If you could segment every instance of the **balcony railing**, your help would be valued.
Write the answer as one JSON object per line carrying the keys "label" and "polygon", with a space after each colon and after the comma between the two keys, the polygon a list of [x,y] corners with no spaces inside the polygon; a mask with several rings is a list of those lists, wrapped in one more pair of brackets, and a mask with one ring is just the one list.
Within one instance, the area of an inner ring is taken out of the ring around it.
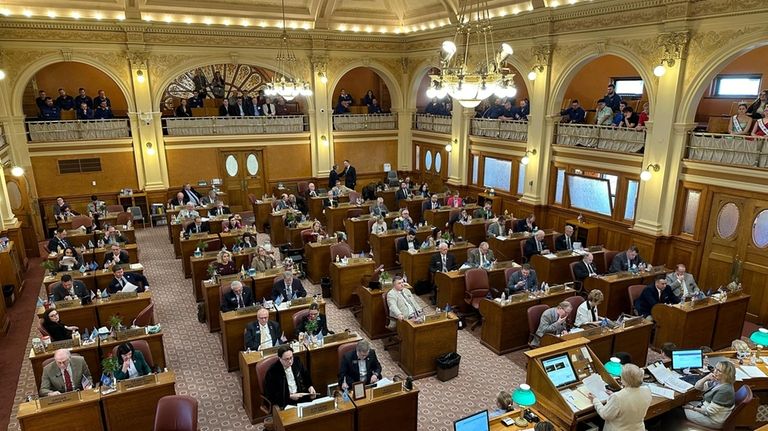
{"label": "balcony railing", "polygon": [[764,168],[768,167],[768,139],[761,137],[756,137],[724,134],[702,133],[690,133],[686,159],[713,162],[721,164],[747,166]]}
{"label": "balcony railing", "polygon": [[522,142],[527,142],[527,135],[528,123],[524,121],[475,118],[471,120],[471,135],[485,137]]}
{"label": "balcony railing", "polygon": [[167,136],[193,136],[226,135],[275,134],[300,133],[308,130],[308,117],[301,115],[295,116],[274,116],[268,117],[264,116],[242,117],[206,117],[168,118],[164,119]]}
{"label": "balcony railing", "polygon": [[129,123],[129,119],[100,119],[98,120],[80,120],[58,121],[31,121],[27,122],[28,133],[30,142],[47,142],[114,139],[125,138],[130,137]]}
{"label": "balcony railing", "polygon": [[452,130],[452,120],[451,116],[444,116],[416,113],[413,118],[412,127],[415,130],[429,131],[439,133],[450,134]]}
{"label": "balcony railing", "polygon": [[642,153],[645,143],[645,131],[625,128],[619,128],[607,126],[572,124],[557,124],[556,139],[557,145],[586,147],[625,153]]}
{"label": "balcony railing", "polygon": [[397,115],[392,113],[385,114],[345,114],[332,116],[334,128],[337,131],[379,130],[392,130],[397,129]]}

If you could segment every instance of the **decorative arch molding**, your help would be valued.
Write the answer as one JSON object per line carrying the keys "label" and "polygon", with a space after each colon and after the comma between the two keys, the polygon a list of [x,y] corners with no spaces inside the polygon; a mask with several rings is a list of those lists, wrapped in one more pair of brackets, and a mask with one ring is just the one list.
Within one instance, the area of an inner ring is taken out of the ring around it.
{"label": "decorative arch molding", "polygon": [[[77,62],[89,65],[106,74],[121,90],[126,100],[129,111],[136,111],[134,99],[132,95],[127,58],[122,54],[111,52],[84,53],[75,51],[67,52],[66,58],[62,58],[62,52],[42,53],[36,56],[35,60],[20,68],[11,95],[13,115],[23,116],[23,98],[25,89],[30,79],[38,72],[49,65],[64,62]],[[118,69],[108,65],[113,64],[120,64],[121,59],[126,68]],[[10,52],[5,53],[10,56]]]}
{"label": "decorative arch molding", "polygon": [[345,59],[332,58],[329,60],[333,63],[340,60],[344,61],[344,66],[340,69],[331,72],[334,80],[327,87],[329,94],[333,93],[344,75],[350,71],[359,67],[371,69],[383,79],[390,93],[392,103],[391,107],[393,111],[398,111],[405,107],[403,93],[400,86],[400,82],[387,65],[378,61],[370,60],[353,60],[349,61]]}

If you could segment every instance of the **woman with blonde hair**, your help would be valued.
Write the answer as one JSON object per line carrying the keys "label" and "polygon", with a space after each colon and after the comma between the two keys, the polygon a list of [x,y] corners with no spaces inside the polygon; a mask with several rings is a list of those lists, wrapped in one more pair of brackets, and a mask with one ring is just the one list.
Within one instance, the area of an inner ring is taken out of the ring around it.
{"label": "woman with blonde hair", "polygon": [[645,431],[644,419],[652,400],[652,396],[648,388],[642,386],[643,380],[643,371],[634,364],[627,364],[622,366],[621,381],[624,387],[621,391],[612,393],[605,404],[590,394],[590,398],[597,413],[605,422],[603,431]]}
{"label": "woman with blonde hair", "polygon": [[259,245],[257,248],[257,253],[252,260],[251,264],[251,268],[253,268],[258,272],[263,272],[269,269],[275,268],[277,266],[276,259],[267,252],[264,246]]}
{"label": "woman with blonde hair", "polygon": [[217,256],[216,262],[211,263],[213,267],[219,275],[228,275],[235,274],[237,271],[232,255],[229,251],[225,250],[221,250]]}
{"label": "woman with blonde hair", "polygon": [[585,324],[598,322],[602,319],[598,314],[597,308],[604,298],[603,293],[599,290],[595,289],[590,291],[587,298],[578,308],[574,323],[577,328]]}
{"label": "woman with blonde hair", "polygon": [[379,215],[377,216],[376,217],[376,222],[372,224],[371,231],[372,234],[378,234],[386,232],[388,229],[386,222],[383,216]]}
{"label": "woman with blonde hair", "polygon": [[321,223],[319,220],[315,220],[311,227],[311,232],[313,235],[313,242],[318,242],[327,237],[327,233],[323,228]]}
{"label": "woman with blonde hair", "polygon": [[684,412],[688,421],[709,428],[720,429],[727,418],[735,407],[735,394],[734,383],[736,379],[736,370],[734,364],[729,361],[721,361],[715,367],[712,373],[708,374],[695,383],[694,388],[704,393],[702,401],[691,402],[683,406]]}

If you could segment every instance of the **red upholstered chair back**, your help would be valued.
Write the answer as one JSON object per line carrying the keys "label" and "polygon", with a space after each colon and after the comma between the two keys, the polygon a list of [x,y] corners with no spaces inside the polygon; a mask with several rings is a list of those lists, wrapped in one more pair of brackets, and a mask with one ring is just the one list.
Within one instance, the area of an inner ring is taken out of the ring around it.
{"label": "red upholstered chair back", "polygon": [[338,346],[338,363],[341,364],[344,356],[348,353],[352,351],[356,350],[357,342],[349,342]]}
{"label": "red upholstered chair back", "polygon": [[134,324],[141,327],[155,324],[154,311],[154,302],[151,302],[148,306],[143,309],[137,316],[134,322]]}
{"label": "red upholstered chair back", "polygon": [[62,284],[60,283],[62,282],[55,282],[50,284],[46,287],[47,295],[50,296],[54,290],[55,289]]}
{"label": "red upholstered chair back", "polygon": [[264,392],[264,381],[266,374],[268,370],[274,363],[278,361],[278,356],[270,356],[257,363],[256,367],[256,371],[257,383],[259,388],[259,392],[263,394]]}
{"label": "red upholstered chair back", "polygon": [[525,256],[525,252],[524,247],[525,249],[525,244],[527,240],[521,240],[520,242],[519,240],[519,245],[521,258],[523,263],[527,263],[528,261]]}
{"label": "red upholstered chair back", "polygon": [[361,196],[360,193],[359,193],[355,191],[350,191],[348,197],[349,195],[349,202],[355,203]]}
{"label": "red upholstered chair back", "polygon": [[382,294],[382,302],[383,308],[382,306],[385,316],[385,321],[388,321],[390,318],[390,312],[389,307],[387,301],[387,295],[390,289],[386,290],[384,290]]}
{"label": "red upholstered chair back", "polygon": [[528,323],[529,333],[532,339],[540,323],[542,314],[550,307],[545,304],[540,304],[528,308],[527,313],[527,317]]}
{"label": "red upholstered chair back", "polygon": [[507,268],[504,270],[505,282],[505,287],[507,286],[512,275],[514,273],[520,270],[522,268],[520,267],[513,267],[511,268]]}
{"label": "red upholstered chair back", "polygon": [[195,398],[184,395],[163,396],[158,402],[155,415],[154,431],[197,431],[198,427],[198,402]]}
{"label": "red upholstered chair back", "polygon": [[332,244],[329,249],[331,260],[335,262],[337,254],[341,258],[347,257],[348,258],[352,256],[349,246],[344,243],[338,243],[336,244]]}
{"label": "red upholstered chair back", "polygon": [[117,214],[115,224],[118,225],[124,225],[128,223],[128,221],[132,221],[132,217],[131,213],[120,210],[122,211]]}
{"label": "red upholstered chair back", "polygon": [[[150,368],[154,368],[154,363],[150,347],[146,340],[132,340],[130,342],[134,349],[140,351],[144,357],[145,360],[150,367]],[[112,349],[112,356],[117,358],[119,344]]]}
{"label": "red upholstered chair back", "polygon": [[271,204],[273,212],[278,204],[278,203],[281,199],[279,197],[275,199],[274,199]]}
{"label": "red upholstered chair back", "polygon": [[293,324],[294,328],[297,330],[303,318],[309,315],[309,309],[304,309],[297,312],[292,316]]}
{"label": "red upholstered chair back", "polygon": [[604,260],[606,272],[608,271],[614,258],[619,252],[617,251],[607,251],[607,249],[604,253]]}
{"label": "red upholstered chair back", "polygon": [[219,290],[219,303],[221,304],[225,295],[230,292],[231,292],[231,283],[220,283]]}
{"label": "red upholstered chair back", "polygon": [[646,286],[642,284],[635,285],[630,285],[628,288],[628,294],[630,303],[630,307],[632,314],[635,314],[635,310],[634,303],[637,298],[639,298]]}
{"label": "red upholstered chair back", "polygon": [[363,214],[363,209],[361,208],[354,208],[352,209],[348,209],[346,213],[346,217],[349,218],[359,217]]}
{"label": "red upholstered chair back", "polygon": [[126,210],[125,209],[122,205],[118,204],[107,205],[107,211],[111,213],[118,213],[123,212]]}
{"label": "red upholstered chair back", "polygon": [[51,336],[43,326],[43,320],[42,318],[38,318],[37,321],[37,328],[42,337],[49,336]]}
{"label": "red upholstered chair back", "polygon": [[569,264],[569,268],[571,279],[575,284],[576,280],[575,271],[575,266],[581,261],[574,261],[576,262],[572,262]]}
{"label": "red upholstered chair back", "polygon": [[735,406],[724,423],[722,429],[725,430],[731,430],[735,429],[736,423],[740,413],[753,399],[753,394],[751,389],[748,385],[744,385],[736,391],[735,398]]}
{"label": "red upholstered chair back", "polygon": [[307,192],[309,183],[308,181],[298,181],[297,184],[297,193],[302,196]]}
{"label": "red upholstered chair back", "polygon": [[488,275],[484,269],[478,268],[474,268],[466,271],[465,274],[465,302],[475,308],[479,308],[479,303],[488,293],[490,289]]}
{"label": "red upholstered chair back", "polygon": [[248,194],[248,198],[251,204],[253,205],[257,204],[258,199],[254,194],[250,193]]}
{"label": "red upholstered chair back", "polygon": [[578,307],[586,300],[579,295],[575,295],[567,298],[564,300],[570,303],[572,308],[568,316],[567,321],[569,324],[573,325],[576,317]]}
{"label": "red upholstered chair back", "polygon": [[80,216],[76,216],[72,219],[72,223],[71,228],[73,229],[77,229],[83,226],[87,228],[89,228],[93,226],[93,221],[90,217],[83,215],[78,215]]}
{"label": "red upholstered chair back", "polygon": [[312,231],[312,229],[305,229],[301,231],[301,237],[304,245],[311,243],[314,237],[314,235]]}

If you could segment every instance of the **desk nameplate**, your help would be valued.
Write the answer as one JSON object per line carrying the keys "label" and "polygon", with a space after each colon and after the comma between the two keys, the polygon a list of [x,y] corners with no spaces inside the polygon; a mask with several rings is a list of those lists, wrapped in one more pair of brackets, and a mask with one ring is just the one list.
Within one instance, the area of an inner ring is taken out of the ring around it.
{"label": "desk nameplate", "polygon": [[57,309],[64,309],[73,308],[82,305],[82,300],[78,298],[78,299],[58,301],[54,302],[56,310]]}
{"label": "desk nameplate", "polygon": [[313,297],[309,296],[306,297],[298,298],[290,300],[290,307],[305,305],[311,303],[313,299]]}
{"label": "desk nameplate", "polygon": [[112,301],[125,300],[138,298],[138,293],[139,292],[136,291],[132,292],[117,292],[111,295],[109,298]]}
{"label": "desk nameplate", "polygon": [[146,327],[141,327],[139,328],[133,328],[127,329],[120,331],[115,331],[115,340],[119,341],[142,336],[147,334]]}
{"label": "desk nameplate", "polygon": [[263,308],[259,305],[254,305],[252,306],[251,306],[240,308],[235,311],[235,314],[238,316],[253,314],[254,314],[261,308]]}
{"label": "desk nameplate", "polygon": [[146,374],[148,375],[137,377],[132,379],[122,380],[118,382],[118,389],[121,391],[125,391],[134,389],[143,386],[150,384],[153,384],[157,382],[157,378],[155,374]]}
{"label": "desk nameplate", "polygon": [[384,386],[373,388],[372,393],[372,399],[374,399],[401,392],[403,390],[403,386],[402,382],[395,382]]}
{"label": "desk nameplate", "polygon": [[74,391],[56,395],[43,397],[39,399],[39,406],[40,410],[56,406],[74,401],[79,401],[82,399],[80,391]]}
{"label": "desk nameplate", "polygon": [[325,344],[342,341],[351,338],[358,336],[354,334],[346,332],[342,332],[340,333],[328,335],[323,338],[323,344]]}
{"label": "desk nameplate", "polygon": [[300,417],[305,418],[311,416],[317,415],[322,413],[335,410],[336,406],[336,401],[332,397],[331,399],[304,407],[300,408],[298,412]]}
{"label": "desk nameplate", "polygon": [[49,344],[46,348],[46,352],[54,351],[60,349],[69,349],[77,347],[72,339],[66,339],[64,340],[56,341]]}

